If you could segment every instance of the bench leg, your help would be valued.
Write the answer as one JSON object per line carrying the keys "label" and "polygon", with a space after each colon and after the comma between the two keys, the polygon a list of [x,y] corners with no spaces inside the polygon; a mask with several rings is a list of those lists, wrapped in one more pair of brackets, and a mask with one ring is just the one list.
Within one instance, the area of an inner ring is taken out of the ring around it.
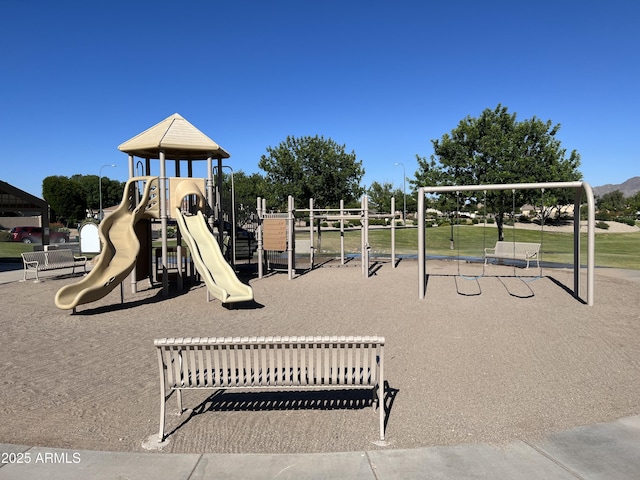
{"label": "bench leg", "polygon": [[181,389],[177,389],[176,391],[177,397],[177,401],[179,413],[181,414],[183,413],[182,398],[182,391]]}
{"label": "bench leg", "polygon": [[160,415],[159,430],[159,442],[163,442],[164,440],[165,417],[165,413],[166,401],[165,395],[164,388],[162,388],[161,397]]}
{"label": "bench leg", "polygon": [[378,389],[378,402],[380,429],[380,441],[385,441],[385,412],[384,389],[384,384],[379,384]]}

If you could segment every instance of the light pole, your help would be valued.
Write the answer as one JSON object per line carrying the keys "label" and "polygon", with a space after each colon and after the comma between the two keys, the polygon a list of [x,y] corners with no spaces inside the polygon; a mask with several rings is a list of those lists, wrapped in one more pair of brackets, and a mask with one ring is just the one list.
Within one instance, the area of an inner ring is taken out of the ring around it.
{"label": "light pole", "polygon": [[105,164],[100,167],[99,172],[99,221],[101,222],[103,218],[102,197],[102,189],[101,185],[102,173],[101,173],[103,168],[106,167],[115,167],[118,165],[114,164]]}
{"label": "light pole", "polygon": [[405,165],[401,162],[397,162],[396,161],[395,166],[402,166],[403,170],[403,219],[403,223],[406,227],[406,176]]}

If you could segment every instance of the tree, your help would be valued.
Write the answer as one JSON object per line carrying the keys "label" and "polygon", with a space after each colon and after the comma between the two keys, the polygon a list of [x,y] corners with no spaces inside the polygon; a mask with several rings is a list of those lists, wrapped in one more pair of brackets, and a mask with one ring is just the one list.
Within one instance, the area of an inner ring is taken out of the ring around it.
{"label": "tree", "polygon": [[58,221],[63,223],[67,226],[78,223],[81,219],[85,218],[86,202],[83,191],[78,182],[75,182],[64,176],[49,176],[44,179],[42,189],[44,198],[49,204],[52,210],[52,216]]}
{"label": "tree", "polygon": [[[495,109],[485,109],[477,119],[468,116],[459,123],[457,127],[440,139],[432,140],[434,153],[429,160],[418,156],[419,167],[412,182],[415,187],[431,185],[461,185],[556,182],[581,180],[582,176],[578,170],[581,156],[574,150],[568,154],[556,137],[561,124],[553,125],[550,120],[544,122],[536,117],[520,122],[516,120],[516,114],[509,114],[506,107],[499,104]],[[540,192],[525,190],[514,191],[487,191],[487,210],[495,214],[499,239],[504,240],[503,228],[504,216],[512,211],[514,200],[517,206],[527,203],[540,205]],[[556,190],[545,192],[545,203],[558,204],[567,202],[572,192]],[[477,193],[459,192],[465,196],[463,202],[482,200]]]}
{"label": "tree", "polygon": [[605,210],[609,213],[619,213],[623,211],[627,206],[627,199],[625,199],[624,194],[619,190],[615,190],[605,194],[601,197],[597,199],[597,206],[599,210]]}
{"label": "tree", "polygon": [[[235,193],[236,217],[236,222],[241,225],[247,222],[256,211],[256,202],[258,197],[269,199],[264,177],[258,173],[247,175],[244,171],[240,170],[233,173],[233,185]],[[229,193],[225,195],[223,201],[226,209],[231,207],[231,175],[226,173],[223,175],[223,193]]]}
{"label": "tree", "polygon": [[629,198],[629,212],[633,217],[637,217],[640,213],[640,192],[637,192],[636,194],[630,197]]}
{"label": "tree", "polygon": [[299,138],[290,136],[276,148],[268,147],[267,154],[261,157],[258,167],[266,172],[266,182],[277,207],[285,207],[288,195],[293,195],[298,203],[308,202],[311,197],[319,207],[336,206],[342,198],[347,203],[356,199],[363,193],[360,182],[364,174],[362,162],[357,160],[355,152],[346,153],[344,145],[340,146],[330,138],[308,136]]}
{"label": "tree", "polygon": [[100,180],[102,184],[102,201],[103,207],[109,207],[120,204],[125,184],[126,183],[115,180],[112,180],[104,176],[100,179],[98,175],[87,175],[75,174],[70,177],[70,180],[77,183],[80,187],[83,193],[86,203],[86,207],[90,210],[92,214],[97,215],[100,203]]}
{"label": "tree", "polygon": [[[83,220],[86,216],[87,210],[96,215],[99,208],[100,200],[99,196],[100,186],[100,177],[95,175],[85,175],[75,174],[69,178],[62,176],[54,176],[46,177],[43,181],[43,196],[50,205],[58,220],[73,224]],[[120,204],[125,183],[102,176],[102,198],[103,208]]]}
{"label": "tree", "polygon": [[396,210],[402,210],[403,206],[403,194],[402,190],[397,188],[394,191],[392,183],[386,182],[381,184],[375,180],[367,190],[367,194],[369,197],[370,208],[378,212],[385,213],[389,213],[391,209],[391,198],[396,197],[396,205],[395,203]]}

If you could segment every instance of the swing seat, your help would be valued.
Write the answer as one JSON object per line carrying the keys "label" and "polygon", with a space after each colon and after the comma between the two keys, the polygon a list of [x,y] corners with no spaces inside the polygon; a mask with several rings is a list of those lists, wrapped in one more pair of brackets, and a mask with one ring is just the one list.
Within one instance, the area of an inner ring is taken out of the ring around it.
{"label": "swing seat", "polygon": [[529,264],[531,260],[536,260],[538,268],[539,266],[539,255],[541,244],[539,243],[511,242],[505,241],[497,241],[494,248],[484,248],[484,254],[485,266],[487,263],[488,258],[512,259],[526,261],[526,268],[529,268]]}

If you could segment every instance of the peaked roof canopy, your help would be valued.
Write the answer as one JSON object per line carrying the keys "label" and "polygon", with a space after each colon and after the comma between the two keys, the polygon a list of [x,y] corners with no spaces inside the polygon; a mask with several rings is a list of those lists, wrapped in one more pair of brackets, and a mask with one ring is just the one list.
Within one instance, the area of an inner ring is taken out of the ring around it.
{"label": "peaked roof canopy", "polygon": [[229,158],[230,154],[177,113],[176,113],[120,145],[118,149],[123,152],[139,157],[156,159],[160,158],[160,151],[164,151],[166,159],[183,160],[205,160],[209,158]]}

